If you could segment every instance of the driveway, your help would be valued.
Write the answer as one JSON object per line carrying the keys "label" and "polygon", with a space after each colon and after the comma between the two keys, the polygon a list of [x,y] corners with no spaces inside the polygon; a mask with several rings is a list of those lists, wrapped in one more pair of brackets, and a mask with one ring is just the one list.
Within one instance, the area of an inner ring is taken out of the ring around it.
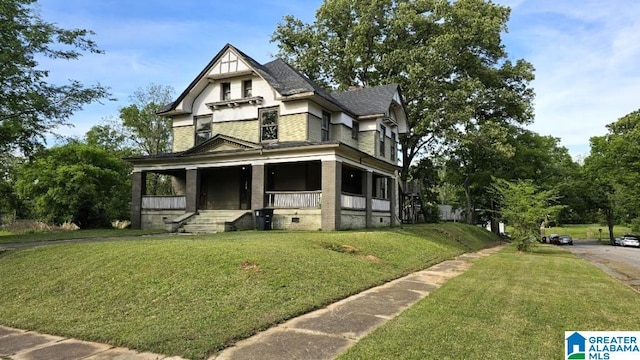
{"label": "driveway", "polygon": [[565,246],[563,247],[580,257],[586,259],[606,272],[640,291],[640,248],[634,248],[613,246],[603,243],[599,243],[595,240],[576,240],[573,246]]}

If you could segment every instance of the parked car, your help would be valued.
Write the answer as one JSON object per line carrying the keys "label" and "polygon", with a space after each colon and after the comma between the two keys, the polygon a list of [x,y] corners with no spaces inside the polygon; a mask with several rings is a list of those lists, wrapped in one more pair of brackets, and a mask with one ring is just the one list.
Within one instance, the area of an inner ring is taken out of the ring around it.
{"label": "parked car", "polygon": [[620,240],[620,245],[626,247],[626,246],[635,247],[640,247],[640,242],[638,237],[633,235],[626,235]]}
{"label": "parked car", "polygon": [[558,244],[559,239],[559,235],[557,234],[550,234],[548,238],[547,238],[549,243],[552,244]]}
{"label": "parked car", "polygon": [[621,237],[615,237],[612,245],[615,246],[620,246],[621,244],[621,242],[623,238]]}
{"label": "parked car", "polygon": [[573,241],[571,236],[567,235],[559,235],[556,243],[559,245],[563,245],[567,244],[569,245],[573,245]]}

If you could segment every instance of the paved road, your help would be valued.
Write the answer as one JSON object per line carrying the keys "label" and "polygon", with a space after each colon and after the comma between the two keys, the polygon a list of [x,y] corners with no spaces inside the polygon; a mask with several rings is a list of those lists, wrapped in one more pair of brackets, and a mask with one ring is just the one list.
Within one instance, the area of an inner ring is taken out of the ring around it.
{"label": "paved road", "polygon": [[621,280],[640,291],[640,248],[635,248],[612,246],[604,243],[600,244],[595,240],[579,240],[574,242],[574,246],[563,246],[568,250],[581,257],[591,262],[613,276]]}

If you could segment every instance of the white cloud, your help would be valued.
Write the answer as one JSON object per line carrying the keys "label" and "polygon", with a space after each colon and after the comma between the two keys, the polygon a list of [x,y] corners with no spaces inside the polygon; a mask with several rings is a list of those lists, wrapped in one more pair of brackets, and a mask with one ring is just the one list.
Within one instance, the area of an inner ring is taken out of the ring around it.
{"label": "white cloud", "polygon": [[572,153],[588,151],[589,137],[603,135],[607,132],[605,126],[630,112],[640,108],[640,70],[637,66],[637,60],[640,56],[640,43],[637,36],[640,31],[640,3],[624,1],[547,1],[529,0],[519,2],[512,12],[509,37],[521,52],[516,55],[532,62],[536,69],[536,80],[532,83],[536,93],[536,122],[530,127],[535,131],[561,138],[562,144],[568,147]]}

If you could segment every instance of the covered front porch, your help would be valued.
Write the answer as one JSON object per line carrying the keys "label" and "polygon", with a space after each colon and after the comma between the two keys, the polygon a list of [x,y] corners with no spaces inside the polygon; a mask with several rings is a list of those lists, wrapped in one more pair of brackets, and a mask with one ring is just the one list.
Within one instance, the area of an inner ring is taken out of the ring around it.
{"label": "covered front porch", "polygon": [[[395,178],[390,175],[376,172],[367,167],[348,164],[344,161],[319,159],[304,161],[252,163],[240,163],[228,166],[208,167],[186,167],[178,169],[146,170],[135,171],[133,175],[132,208],[132,228],[159,227],[176,219],[188,219],[203,213],[225,212],[238,216],[265,207],[274,209],[273,228],[297,230],[332,230],[395,225],[395,217],[392,211],[395,207],[394,200]],[[160,173],[171,176],[174,196],[151,196],[146,193],[146,175],[151,172]]]}

